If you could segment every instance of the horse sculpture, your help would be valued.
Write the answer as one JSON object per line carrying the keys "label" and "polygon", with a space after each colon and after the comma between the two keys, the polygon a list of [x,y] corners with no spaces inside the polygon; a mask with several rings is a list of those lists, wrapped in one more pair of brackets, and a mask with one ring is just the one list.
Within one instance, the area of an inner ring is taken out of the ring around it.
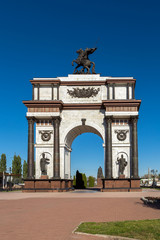
{"label": "horse sculpture", "polygon": [[[74,61],[77,65],[78,64],[75,68],[73,74],[89,74],[91,73],[90,70],[91,66],[93,65],[92,69],[92,74],[95,74],[95,63],[91,61],[88,59],[88,55],[93,53],[97,48],[87,48],[84,50],[80,49],[76,51],[79,55],[77,59],[72,61],[72,66],[74,66]],[[82,69],[78,71],[78,70],[76,69],[80,67],[82,67]],[[85,73],[85,68],[88,71],[86,72]]]}

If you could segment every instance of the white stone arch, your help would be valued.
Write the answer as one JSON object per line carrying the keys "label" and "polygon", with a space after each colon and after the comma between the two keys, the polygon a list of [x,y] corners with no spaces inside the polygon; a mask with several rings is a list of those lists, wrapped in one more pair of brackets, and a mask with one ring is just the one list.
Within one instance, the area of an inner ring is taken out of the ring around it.
{"label": "white stone arch", "polygon": [[[63,178],[70,178],[71,176],[71,150],[72,152],[71,145],[75,138],[81,134],[89,132],[98,135],[103,141],[104,142],[104,135],[103,124],[101,129],[97,124],[96,124],[92,122],[87,122],[84,126],[81,121],[79,121],[71,124],[70,125],[66,130],[63,136],[63,139],[61,143],[61,176],[63,176]],[[103,146],[104,148],[104,144],[103,143]]]}
{"label": "white stone arch", "polygon": [[[70,125],[66,130],[63,136],[62,143],[66,145],[66,140],[69,133],[73,130],[77,128],[81,128],[82,130],[78,135],[78,131],[77,134],[73,140],[79,135],[83,133],[90,132],[90,133],[94,133],[101,137],[104,143],[105,141],[105,133],[103,127],[102,128],[96,124],[92,122],[88,122],[84,125],[83,126],[81,121],[77,122],[75,122],[71,124]],[[85,130],[86,127],[86,132]],[[88,127],[88,132],[87,130]],[[84,132],[83,130],[84,128]],[[68,147],[70,147],[69,145]]]}

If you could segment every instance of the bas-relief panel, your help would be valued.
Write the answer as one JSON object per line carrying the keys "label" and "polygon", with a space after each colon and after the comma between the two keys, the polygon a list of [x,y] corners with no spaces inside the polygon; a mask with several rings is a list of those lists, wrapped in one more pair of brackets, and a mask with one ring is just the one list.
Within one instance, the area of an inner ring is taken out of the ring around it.
{"label": "bas-relief panel", "polygon": [[[53,140],[54,132],[53,126],[51,126],[43,125],[43,122],[42,125],[39,126],[36,125],[36,144],[45,144],[45,145],[49,144],[53,144]],[[45,130],[46,132],[47,130],[51,132],[52,132],[51,135],[51,137],[49,141],[43,141],[42,138],[42,134],[40,132]]]}
{"label": "bas-relief panel", "polygon": [[[112,143],[115,144],[122,144],[120,145],[130,144],[130,127],[127,123],[127,125],[112,125]],[[126,131],[124,130],[128,131],[126,133],[126,139],[122,141],[121,141],[117,138],[117,134],[118,133],[114,132],[118,130],[122,130]]]}
{"label": "bas-relief panel", "polygon": [[99,90],[96,96],[94,96],[87,98],[88,97],[84,98],[73,97],[68,93],[68,89],[69,91],[73,91],[73,90],[78,88],[80,89],[84,89],[82,88],[87,89],[91,88],[93,87],[91,86],[60,86],[60,90],[59,88],[60,94],[60,99],[63,99],[63,102],[66,103],[88,103],[97,102],[101,102],[102,98],[102,93],[103,95],[102,91],[105,89],[101,87],[103,86],[93,86],[94,89],[96,90],[100,89]]}

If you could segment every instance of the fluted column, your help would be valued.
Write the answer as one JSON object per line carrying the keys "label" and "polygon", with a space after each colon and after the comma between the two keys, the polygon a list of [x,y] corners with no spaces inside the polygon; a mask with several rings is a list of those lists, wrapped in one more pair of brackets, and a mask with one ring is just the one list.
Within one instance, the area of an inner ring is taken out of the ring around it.
{"label": "fluted column", "polygon": [[55,117],[53,118],[54,128],[54,157],[53,161],[54,163],[54,167],[53,178],[58,179],[60,178],[60,150],[59,137],[59,133],[60,119],[61,121],[60,117]]}
{"label": "fluted column", "polygon": [[132,174],[131,174],[133,178],[137,178],[139,177],[138,174],[138,148],[137,133],[137,126],[138,116],[133,116],[132,118],[131,116],[132,132]]}
{"label": "fluted column", "polygon": [[28,178],[32,179],[33,177],[34,179],[34,118],[28,117],[27,116],[28,124]]}
{"label": "fluted column", "polygon": [[106,146],[105,150],[106,148],[105,157],[105,178],[112,178],[112,116],[109,116],[105,118],[106,120]]}

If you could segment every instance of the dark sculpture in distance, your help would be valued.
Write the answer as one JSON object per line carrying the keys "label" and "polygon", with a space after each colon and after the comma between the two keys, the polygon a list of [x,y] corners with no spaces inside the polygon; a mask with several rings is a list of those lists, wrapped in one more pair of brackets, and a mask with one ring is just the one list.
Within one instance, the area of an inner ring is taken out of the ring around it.
{"label": "dark sculpture in distance", "polygon": [[40,160],[40,166],[42,175],[47,175],[47,170],[46,165],[49,164],[49,159],[45,157],[45,153],[42,153],[42,158]]}
{"label": "dark sculpture in distance", "polygon": [[[97,48],[87,48],[84,50],[80,49],[76,51],[79,55],[77,59],[72,61],[72,66],[74,65],[74,61],[77,65],[75,68],[73,73],[76,74],[89,74],[91,73],[90,70],[91,66],[93,65],[92,69],[92,74],[95,74],[95,63],[91,61],[88,59],[88,55],[93,53]],[[80,67],[82,67],[82,69],[78,71],[78,70],[76,69]],[[85,73],[85,68],[88,71],[86,72]]]}
{"label": "dark sculpture in distance", "polygon": [[117,158],[117,160],[119,167],[119,174],[122,175],[123,175],[125,168],[126,167],[128,163],[127,162],[123,156],[123,154],[121,154],[121,158]]}
{"label": "dark sculpture in distance", "polygon": [[103,178],[103,172],[102,167],[99,167],[98,169],[97,178]]}

